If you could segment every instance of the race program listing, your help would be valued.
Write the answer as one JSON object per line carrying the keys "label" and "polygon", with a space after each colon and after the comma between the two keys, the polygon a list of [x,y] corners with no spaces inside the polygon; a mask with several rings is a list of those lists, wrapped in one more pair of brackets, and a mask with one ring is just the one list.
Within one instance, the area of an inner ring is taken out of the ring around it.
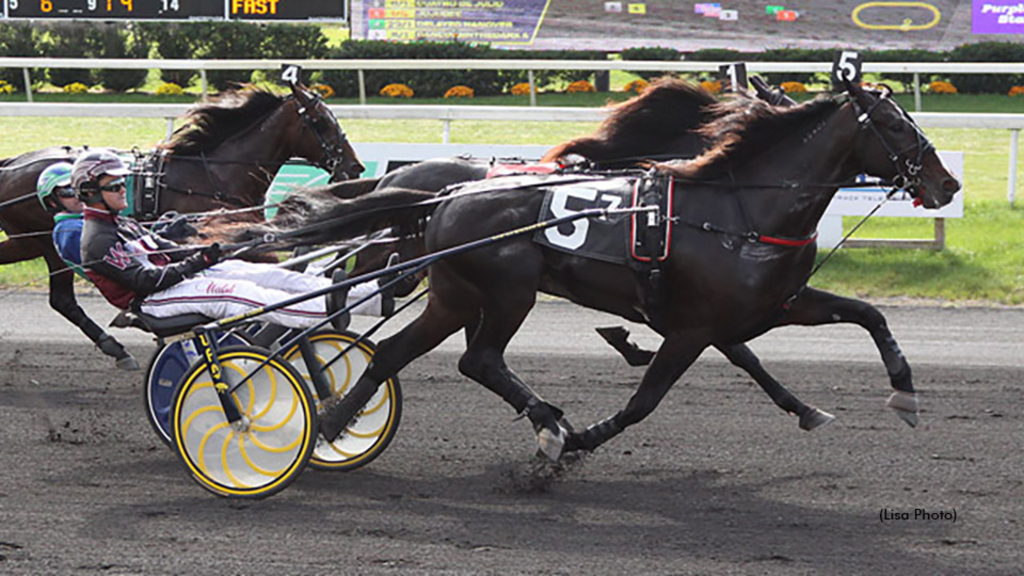
{"label": "race program listing", "polygon": [[546,12],[550,0],[366,0],[363,4],[363,21],[362,32],[367,40],[423,40],[440,41],[458,39],[463,41],[484,42],[498,44],[531,44]]}
{"label": "race program listing", "polygon": [[887,508],[882,508],[879,512],[879,519],[881,523],[904,522],[946,522],[955,523],[957,519],[957,513],[955,508],[947,510],[918,508],[902,510]]}

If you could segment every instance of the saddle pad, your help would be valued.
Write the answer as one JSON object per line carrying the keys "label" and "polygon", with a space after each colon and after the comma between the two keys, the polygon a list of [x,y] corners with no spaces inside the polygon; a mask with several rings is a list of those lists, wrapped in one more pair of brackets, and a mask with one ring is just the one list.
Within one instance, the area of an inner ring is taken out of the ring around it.
{"label": "saddle pad", "polygon": [[491,166],[486,174],[485,178],[492,178],[504,176],[527,174],[552,174],[561,167],[556,163],[550,162],[548,163],[498,163]]}
{"label": "saddle pad", "polygon": [[[550,248],[580,256],[617,264],[625,264],[629,258],[630,226],[626,225],[629,219],[620,216],[608,219],[598,218],[583,218],[557,226],[537,231],[534,235],[534,241]],[[569,183],[545,187],[545,195],[541,208],[538,222],[568,216],[580,211],[593,208],[618,208],[630,205],[638,182],[637,178],[617,177]]]}

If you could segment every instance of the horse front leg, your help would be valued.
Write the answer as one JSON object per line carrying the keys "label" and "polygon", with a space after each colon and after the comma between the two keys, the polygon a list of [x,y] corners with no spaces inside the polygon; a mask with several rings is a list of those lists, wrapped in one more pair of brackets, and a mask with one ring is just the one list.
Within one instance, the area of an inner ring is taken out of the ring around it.
{"label": "horse front leg", "polygon": [[320,431],[328,441],[333,442],[344,430],[376,392],[381,383],[399,372],[405,365],[434,348],[455,332],[471,321],[473,317],[460,314],[458,310],[444,307],[432,294],[427,306],[418,318],[394,335],[380,342],[368,367],[350,391],[342,397],[334,396],[323,403],[319,415]]}
{"label": "horse front leg", "polygon": [[912,428],[918,424],[919,402],[912,383],[911,368],[888,327],[884,317],[872,304],[854,299],[842,297],[820,290],[808,287],[798,296],[777,325],[805,325],[809,326],[838,323],[855,323],[869,332],[877,347],[887,371],[893,391],[886,404]]}
{"label": "horse front leg", "polygon": [[[747,372],[778,406],[787,412],[798,415],[800,427],[805,430],[811,430],[834,421],[834,416],[815,407],[806,405],[775,379],[764,369],[756,355],[744,343],[735,345],[715,345],[731,363]],[[650,365],[655,353],[641,348],[633,342],[629,341],[629,331],[620,325],[595,329],[631,366]]]}
{"label": "horse front leg", "polygon": [[701,354],[707,344],[679,335],[671,335],[662,343],[645,373],[639,386],[623,410],[608,418],[590,426],[581,432],[570,434],[566,446],[566,451],[583,450],[591,451],[620,433],[629,426],[642,420],[654,410],[671,387]]}
{"label": "horse front leg", "polygon": [[[49,303],[51,307],[79,328],[105,354],[115,359],[115,366],[119,369],[130,371],[140,369],[139,364],[120,342],[106,332],[87,315],[77,302],[74,292],[74,274],[69,270],[65,269],[50,276],[49,287]],[[55,268],[51,257],[48,253],[45,258],[51,271],[55,269],[60,271],[64,264],[62,260],[55,258],[58,263]]]}
{"label": "horse front leg", "polygon": [[799,416],[799,428],[810,431],[835,420],[835,416],[812,406],[806,405],[775,379],[763,368],[758,358],[749,347],[744,344],[737,344],[728,346],[716,345],[717,349],[724,354],[731,363],[747,372],[769,396],[775,404],[787,412]]}

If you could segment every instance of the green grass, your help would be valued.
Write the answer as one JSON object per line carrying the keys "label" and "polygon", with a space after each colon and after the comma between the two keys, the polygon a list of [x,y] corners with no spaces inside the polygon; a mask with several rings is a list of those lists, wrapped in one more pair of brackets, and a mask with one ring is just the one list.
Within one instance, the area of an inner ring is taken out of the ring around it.
{"label": "green grass", "polygon": [[[946,220],[947,249],[943,251],[863,249],[839,251],[812,281],[813,286],[848,295],[871,298],[901,296],[958,301],[982,301],[1014,305],[1024,305],[1024,191],[1024,159],[1018,164],[1018,207],[1010,208],[1006,196],[1009,133],[1005,131],[958,129],[928,129],[928,135],[938,149],[965,151],[965,218]],[[0,116],[0,158],[48,146],[69,144],[148,149],[165,136],[166,122],[158,119],[13,118]],[[554,144],[590,132],[596,127],[589,123],[493,122],[453,122],[450,139],[456,143]],[[437,143],[442,139],[440,121],[347,120],[342,122],[353,143],[382,142]],[[1000,96],[966,96],[924,95],[925,109],[970,112],[1024,112],[1024,100]],[[857,238],[923,238],[932,236],[931,219],[874,218],[857,233]],[[0,284],[20,286],[45,277],[45,266],[38,261],[0,267]],[[540,105],[599,106],[617,94],[541,95]],[[413,99],[411,103],[480,104],[527,104],[527,97],[505,97],[454,101]],[[158,101],[150,96],[132,95],[71,97],[59,94],[37,97],[54,97],[59,101],[82,101],[86,98],[121,102]],[[904,105],[912,107],[912,96],[901,96]],[[847,231],[857,220],[846,218]]]}

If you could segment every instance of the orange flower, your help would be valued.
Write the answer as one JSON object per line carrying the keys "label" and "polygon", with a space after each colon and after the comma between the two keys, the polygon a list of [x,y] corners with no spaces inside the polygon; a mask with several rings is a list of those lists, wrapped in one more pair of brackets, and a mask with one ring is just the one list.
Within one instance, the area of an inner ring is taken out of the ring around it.
{"label": "orange flower", "polygon": [[595,92],[596,88],[589,82],[584,80],[580,80],[572,83],[567,87],[566,92],[571,93],[591,92]]}
{"label": "orange flower", "polygon": [[712,94],[720,94],[722,87],[721,82],[717,80],[706,80],[700,82],[700,85],[703,89]]}
{"label": "orange flower", "polygon": [[929,84],[929,92],[939,94],[956,94],[958,91],[954,85],[948,82],[942,81],[934,81]]}
{"label": "orange flower", "polygon": [[511,94],[516,95],[530,95],[530,84],[525,82],[516,84],[511,88]]}
{"label": "orange flower", "polygon": [[648,82],[642,79],[635,79],[626,84],[623,89],[623,92],[641,94],[645,91],[648,86]]}
{"label": "orange flower", "polygon": [[444,95],[444,98],[472,98],[475,94],[472,88],[463,85],[459,85],[448,89]]}
{"label": "orange flower", "polygon": [[806,93],[807,89],[805,85],[801,82],[789,81],[791,82],[783,82],[780,87],[786,93]]}
{"label": "orange flower", "polygon": [[411,98],[414,94],[413,90],[404,84],[396,83],[387,85],[379,91],[379,95],[394,98]]}
{"label": "orange flower", "polygon": [[1024,86],[1013,86],[1009,91],[1009,96],[1024,96]]}

